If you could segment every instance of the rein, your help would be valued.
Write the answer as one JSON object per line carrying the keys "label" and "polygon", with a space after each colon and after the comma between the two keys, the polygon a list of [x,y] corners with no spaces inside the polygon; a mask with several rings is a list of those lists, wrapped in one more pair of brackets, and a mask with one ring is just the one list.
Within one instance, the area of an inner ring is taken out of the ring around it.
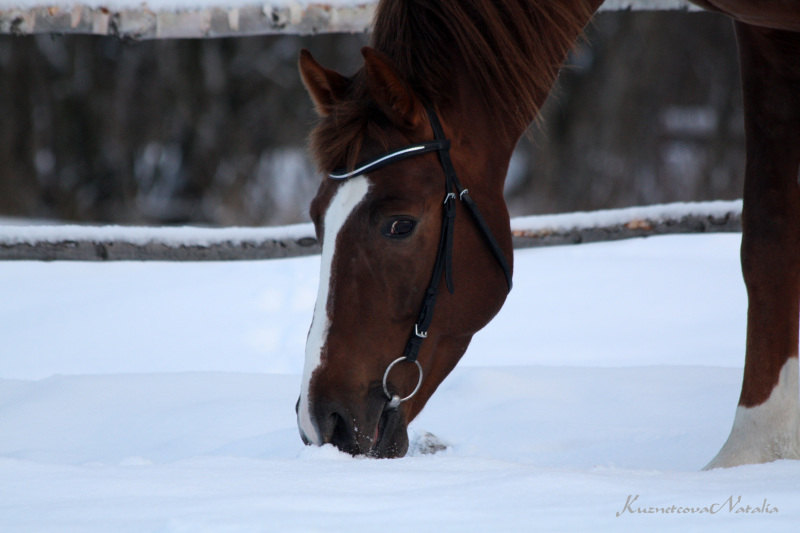
{"label": "rein", "polygon": [[[465,205],[482,234],[487,245],[502,269],[510,291],[512,284],[511,270],[501,248],[475,203],[458,179],[450,157],[450,141],[445,137],[443,129],[437,115],[429,105],[425,107],[435,140],[411,145],[386,153],[362,163],[352,171],[336,170],[327,176],[333,180],[344,180],[381,168],[389,164],[422,154],[436,151],[445,175],[445,192],[441,233],[432,275],[419,313],[402,355],[389,364],[383,376],[382,384],[384,393],[388,399],[387,410],[397,409],[399,405],[413,397],[420,389],[423,379],[423,370],[417,358],[423,341],[427,338],[429,327],[432,321],[441,278],[444,274],[446,287],[450,293],[455,293],[452,278],[452,260],[453,234],[457,198]],[[412,392],[404,397],[389,392],[387,382],[392,367],[404,361],[414,363],[417,367],[419,374],[418,383]]]}

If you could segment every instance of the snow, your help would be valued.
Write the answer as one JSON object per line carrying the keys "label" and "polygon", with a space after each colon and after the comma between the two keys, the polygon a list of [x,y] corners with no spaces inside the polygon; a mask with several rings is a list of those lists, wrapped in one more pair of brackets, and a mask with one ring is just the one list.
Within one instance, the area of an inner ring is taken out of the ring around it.
{"label": "snow", "polygon": [[741,215],[742,207],[742,200],[730,201],[682,202],[583,212],[577,212],[548,215],[536,215],[513,218],[512,223],[512,230],[534,232],[547,230],[554,231],[567,231],[578,228],[605,227],[623,225],[635,220],[649,220],[656,223],[671,220],[678,220],[682,218],[692,216],[722,218],[728,215]]}
{"label": "snow", "polygon": [[45,243],[55,243],[65,241],[90,241],[99,242],[120,241],[133,244],[144,245],[153,242],[160,242],[173,246],[187,245],[208,246],[212,244],[226,242],[237,243],[275,239],[297,239],[314,235],[313,225],[309,223],[277,227],[248,227],[208,228],[187,226],[173,227],[119,226],[115,225],[103,226],[68,225],[59,224],[21,225],[10,223],[3,225],[0,220],[0,244]]}
{"label": "snow", "polygon": [[[570,247],[530,249],[516,252],[515,288],[495,321],[477,335],[464,359],[411,426],[412,453],[399,460],[354,459],[329,447],[305,448],[297,435],[294,406],[299,390],[305,338],[313,311],[320,257],[229,263],[156,263],[0,262],[0,531],[372,531],[386,527],[412,531],[521,531],[637,530],[794,531],[800,516],[800,463],[788,461],[701,472],[728,436],[740,388],[746,304],[738,257],[739,234],[659,237]],[[449,446],[433,456],[421,453],[428,430]]]}

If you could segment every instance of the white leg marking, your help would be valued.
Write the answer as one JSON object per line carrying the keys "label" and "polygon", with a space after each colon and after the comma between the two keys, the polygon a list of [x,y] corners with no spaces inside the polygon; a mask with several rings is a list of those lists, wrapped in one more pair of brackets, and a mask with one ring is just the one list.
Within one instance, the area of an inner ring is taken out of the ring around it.
{"label": "white leg marking", "polygon": [[764,404],[749,408],[738,406],[732,430],[728,439],[718,454],[704,469],[730,467],[745,464],[763,463],[781,459],[800,459],[800,398],[798,394],[798,357],[791,357],[787,361],[781,371],[778,383]]}
{"label": "white leg marking", "polygon": [[360,176],[348,180],[342,184],[330,202],[324,218],[324,231],[318,292],[313,317],[306,344],[305,361],[298,412],[298,426],[309,441],[318,445],[322,444],[320,436],[310,414],[309,391],[310,382],[314,371],[321,365],[321,355],[326,342],[330,323],[327,311],[329,299],[334,296],[330,292],[331,270],[335,252],[336,239],[342,227],[356,206],[362,201],[370,186],[367,176]]}

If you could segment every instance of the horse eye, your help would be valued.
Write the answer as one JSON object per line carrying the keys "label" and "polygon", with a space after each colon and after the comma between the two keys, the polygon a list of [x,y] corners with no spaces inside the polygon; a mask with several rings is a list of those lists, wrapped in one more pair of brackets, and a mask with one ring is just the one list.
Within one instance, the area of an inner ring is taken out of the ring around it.
{"label": "horse eye", "polygon": [[412,233],[416,223],[414,220],[404,218],[400,218],[389,221],[384,227],[383,232],[384,236],[392,238],[403,238],[407,237]]}

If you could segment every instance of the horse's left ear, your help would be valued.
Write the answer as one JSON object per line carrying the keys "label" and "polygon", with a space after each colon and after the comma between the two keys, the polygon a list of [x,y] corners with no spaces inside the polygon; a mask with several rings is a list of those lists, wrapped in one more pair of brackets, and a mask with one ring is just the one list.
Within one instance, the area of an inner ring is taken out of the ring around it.
{"label": "horse's left ear", "polygon": [[369,93],[389,119],[398,126],[410,129],[416,128],[424,118],[424,110],[420,101],[409,86],[396,72],[390,61],[385,55],[370,47],[364,47],[361,51],[364,57],[367,85]]}

